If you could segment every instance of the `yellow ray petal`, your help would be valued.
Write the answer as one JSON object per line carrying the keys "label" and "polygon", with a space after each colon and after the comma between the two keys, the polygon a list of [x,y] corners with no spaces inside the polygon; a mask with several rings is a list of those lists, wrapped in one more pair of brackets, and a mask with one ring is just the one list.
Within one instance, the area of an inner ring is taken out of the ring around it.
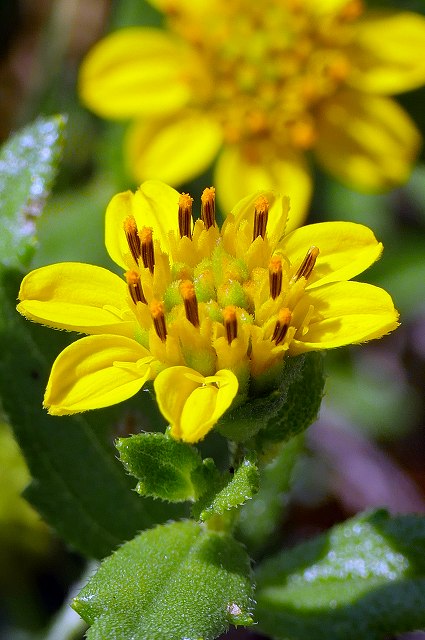
{"label": "yellow ray petal", "polygon": [[161,411],[170,424],[173,437],[192,443],[196,442],[204,438],[218,420],[230,406],[238,390],[238,381],[235,375],[229,370],[220,370],[213,376],[204,377],[194,370],[183,366],[177,366],[163,370],[156,378],[154,384],[157,401]]}
{"label": "yellow ray petal", "polygon": [[28,319],[55,328],[82,332],[91,334],[110,333],[133,336],[136,328],[136,322],[128,312],[127,287],[123,280],[111,272],[103,268],[87,264],[70,262],[45,266],[30,272],[22,282],[19,295],[18,311]]}
{"label": "yellow ray petal", "polygon": [[279,247],[289,259],[292,265],[298,266],[302,262],[311,246],[317,246],[320,252],[312,272],[308,279],[309,287],[321,285],[342,280],[348,280],[364,271],[380,257],[383,247],[376,239],[372,231],[364,225],[348,222],[324,222],[300,227],[284,238]]}
{"label": "yellow ray petal", "polygon": [[126,144],[126,156],[129,167],[138,182],[148,179],[157,178],[176,186],[190,180],[204,172],[212,163],[221,145],[222,139],[221,127],[214,120],[203,114],[194,112],[183,112],[177,116],[166,120],[157,120],[153,122],[139,122],[132,126],[128,133]]}
{"label": "yellow ray petal", "polygon": [[287,196],[281,196],[275,192],[264,190],[252,193],[241,200],[235,205],[231,211],[232,216],[225,220],[222,227],[222,232],[224,235],[228,220],[238,228],[241,223],[246,220],[250,229],[254,229],[254,223],[255,205],[260,196],[264,196],[267,200],[269,204],[269,208],[267,228],[267,234],[272,242],[276,243],[284,236],[290,204]]}
{"label": "yellow ray petal", "polygon": [[218,159],[215,172],[215,182],[217,189],[217,197],[226,213],[230,211],[232,207],[248,193],[252,193],[260,189],[266,191],[277,191],[284,195],[289,196],[290,202],[290,209],[287,224],[287,232],[299,226],[306,217],[311,195],[312,183],[307,165],[302,155],[295,154],[284,157],[261,157],[257,163],[247,161],[237,146],[224,148]]}
{"label": "yellow ray petal", "polygon": [[290,344],[289,353],[293,355],[307,351],[321,349],[327,349],[349,344],[362,342],[372,339],[381,337],[398,327],[398,314],[394,307],[393,302],[389,294],[379,287],[363,283],[350,281],[325,285],[307,293],[307,300],[303,300],[302,304],[308,302],[314,306],[315,313],[305,336],[296,335],[296,339]]}
{"label": "yellow ray petal", "polygon": [[184,79],[184,70],[187,63],[184,50],[162,30],[150,28],[127,28],[113,33],[98,42],[89,53],[80,67],[79,92],[82,100],[92,110],[103,117],[115,119],[142,116],[161,116],[178,111],[188,101],[190,94],[189,86]]}
{"label": "yellow ray petal", "polygon": [[347,81],[351,86],[367,92],[385,94],[391,94],[410,90],[420,86],[425,82],[425,17],[409,12],[367,13],[357,26],[355,39],[349,49],[348,54],[352,68]]}
{"label": "yellow ray petal", "polygon": [[109,335],[85,337],[73,343],[61,352],[53,365],[45,394],[44,405],[52,415],[65,415],[113,405],[129,398],[139,391],[143,385],[152,375],[151,363],[153,359],[148,351],[135,341],[124,337]]}
{"label": "yellow ray petal", "polygon": [[129,216],[133,216],[136,220],[139,229],[144,226],[153,228],[153,237],[160,242],[162,250],[169,251],[168,231],[173,230],[178,231],[178,213],[179,193],[167,185],[157,180],[148,180],[142,184],[140,188],[134,194],[130,191],[120,193],[113,197],[107,208],[105,218],[105,244],[110,257],[119,265],[125,269],[128,268],[124,257],[129,251],[123,227],[125,219]]}
{"label": "yellow ray petal", "polygon": [[404,111],[391,99],[368,95],[363,95],[354,91],[346,91],[328,103],[321,109],[318,120],[318,139],[315,151],[321,164],[343,182],[357,189],[368,191],[379,191],[392,188],[404,182],[408,177],[420,145],[420,136],[413,123]]}

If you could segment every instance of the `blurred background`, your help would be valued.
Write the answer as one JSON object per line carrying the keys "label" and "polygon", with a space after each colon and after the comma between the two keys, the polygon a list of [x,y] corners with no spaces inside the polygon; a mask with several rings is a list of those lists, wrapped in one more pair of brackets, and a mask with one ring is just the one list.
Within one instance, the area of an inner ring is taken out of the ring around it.
{"label": "blurred background", "polygon": [[[389,290],[401,315],[401,327],[392,335],[361,348],[340,349],[326,355],[327,391],[319,420],[309,431],[295,467],[293,489],[284,499],[285,509],[282,518],[282,538],[288,545],[301,541],[362,510],[383,505],[394,513],[425,512],[425,167],[423,150],[408,184],[379,197],[352,192],[316,169],[314,196],[308,221],[349,220],[368,224],[385,246],[383,258],[367,272],[366,280]],[[41,115],[68,114],[68,127],[64,157],[52,195],[38,226],[38,245],[32,267],[69,259],[112,267],[103,244],[103,215],[110,197],[118,191],[136,187],[125,171],[120,148],[126,125],[102,121],[82,107],[75,89],[79,65],[89,48],[107,32],[129,24],[161,25],[161,15],[141,0],[1,0],[0,11],[0,140],[5,141],[11,133]],[[19,495],[29,480],[27,469],[7,424],[0,424],[0,638],[18,640],[37,638],[60,640],[82,637],[84,629],[62,604],[69,601],[69,593],[87,568],[84,560],[63,544]],[[425,137],[425,87],[398,97]],[[391,0],[367,4],[413,10],[425,15],[424,1]],[[190,184],[183,185],[181,189],[196,195],[213,181],[209,172]],[[255,637],[241,630],[231,637]]]}

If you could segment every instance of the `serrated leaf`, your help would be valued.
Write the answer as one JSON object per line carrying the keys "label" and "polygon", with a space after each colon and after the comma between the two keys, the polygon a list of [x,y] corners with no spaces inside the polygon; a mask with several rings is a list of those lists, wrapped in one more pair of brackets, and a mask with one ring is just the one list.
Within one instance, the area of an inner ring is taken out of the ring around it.
{"label": "serrated leaf", "polygon": [[120,438],[116,443],[120,458],[127,470],[139,480],[135,490],[140,494],[174,502],[196,499],[200,492],[200,488],[196,482],[193,472],[202,466],[202,459],[196,448],[186,443],[177,441],[162,433],[144,433],[135,435],[129,438]]}
{"label": "serrated leaf", "polygon": [[384,510],[352,519],[335,527],[328,533],[267,560],[258,570],[257,608],[256,615],[259,630],[275,638],[287,640],[309,640],[320,637],[329,640],[379,640],[394,634],[425,627],[425,517],[415,516],[390,517]]}
{"label": "serrated leaf", "polygon": [[210,531],[191,521],[170,523],[145,532],[124,545],[103,563],[96,574],[81,591],[73,603],[74,609],[92,626],[87,635],[88,640],[104,640],[109,637],[118,640],[183,640],[212,640],[225,631],[230,624],[250,625],[253,592],[250,577],[250,561],[243,547],[228,534]]}
{"label": "serrated leaf", "polygon": [[11,137],[0,150],[0,207],[2,214],[2,231],[0,235],[0,262],[7,267],[21,267],[27,265],[35,244],[35,221],[40,214],[55,177],[63,145],[65,118],[60,115],[50,118],[40,118]]}
{"label": "serrated leaf", "polygon": [[216,427],[223,435],[234,441],[243,442],[255,437],[254,446],[257,450],[265,450],[274,443],[285,441],[303,431],[313,422],[317,415],[321,402],[324,384],[323,367],[323,359],[321,354],[313,352],[295,357],[287,358],[279,378],[276,382],[276,388],[269,395],[255,398],[234,410],[228,412],[221,418]]}
{"label": "serrated leaf", "polygon": [[287,500],[285,500],[291,486],[294,466],[303,447],[304,437],[300,435],[291,439],[286,443],[278,445],[278,452],[274,451],[276,457],[268,464],[261,469],[259,492],[243,505],[238,518],[238,538],[244,542],[252,552],[261,549],[269,540],[283,518],[284,510]]}
{"label": "serrated leaf", "polygon": [[233,475],[229,473],[223,475],[200,499],[192,508],[192,513],[195,518],[205,521],[215,515],[223,515],[225,512],[240,506],[253,497],[257,492],[259,488],[259,472],[257,467],[254,462],[248,459],[244,459],[242,463],[236,470]]}
{"label": "serrated leaf", "polygon": [[[121,415],[119,406],[116,413],[101,411],[73,417],[52,417],[42,407],[42,400],[52,360],[47,354],[54,344],[63,344],[67,334],[32,325],[15,311],[16,297],[21,276],[7,271],[0,271],[0,354],[0,392],[3,408],[25,455],[33,480],[26,492],[26,497],[67,542],[87,556],[102,558],[124,540],[133,537],[136,531],[175,516],[176,510],[163,511],[159,503],[142,499],[132,492],[131,482],[121,464],[115,458],[115,451],[110,440],[111,423]],[[46,340],[42,347],[32,338],[34,334]]]}

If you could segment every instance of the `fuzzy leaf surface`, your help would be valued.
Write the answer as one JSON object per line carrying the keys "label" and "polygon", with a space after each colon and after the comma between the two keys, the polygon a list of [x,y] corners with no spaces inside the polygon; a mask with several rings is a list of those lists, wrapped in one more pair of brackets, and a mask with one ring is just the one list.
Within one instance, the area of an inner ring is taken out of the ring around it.
{"label": "fuzzy leaf surface", "polygon": [[384,510],[357,517],[335,527],[325,534],[266,560],[257,570],[257,629],[275,638],[285,640],[308,640],[321,637],[330,640],[378,640],[406,631],[425,628],[425,610],[423,606],[425,595],[425,517],[417,516],[390,517]]}
{"label": "fuzzy leaf surface", "polygon": [[192,512],[195,518],[205,521],[215,515],[223,515],[225,512],[243,505],[246,501],[252,499],[259,489],[259,472],[255,463],[251,460],[246,458],[233,474],[227,473],[218,478],[215,484],[213,484],[193,507]]}
{"label": "fuzzy leaf surface", "polygon": [[303,431],[313,422],[317,415],[322,400],[324,383],[323,366],[323,356],[315,351],[295,357],[286,359],[284,367],[275,388],[270,394],[252,399],[236,409],[228,411],[218,423],[216,428],[225,436],[234,441],[241,442],[253,439],[255,443],[254,448],[262,451],[277,442],[283,442]]}
{"label": "fuzzy leaf surface", "polygon": [[27,264],[35,246],[35,223],[41,213],[57,172],[64,141],[65,118],[60,116],[49,118],[40,118],[15,134],[4,144],[0,151],[0,207],[2,218],[2,230],[0,236],[0,262],[9,267],[21,267]]}
{"label": "fuzzy leaf surface", "polygon": [[127,470],[139,480],[135,490],[140,494],[173,502],[189,500],[195,500],[198,495],[203,492],[204,487],[199,485],[196,481],[197,474],[192,473],[202,467],[202,459],[196,448],[186,443],[177,441],[162,433],[141,433],[128,438],[120,438],[116,443],[120,458]]}
{"label": "fuzzy leaf surface", "polygon": [[159,526],[143,533],[124,545],[101,564],[100,568],[74,600],[73,607],[91,626],[87,636],[88,640],[103,640],[108,637],[117,640],[162,640],[166,638],[170,640],[212,640],[225,631],[230,624],[245,625],[251,623],[252,591],[249,559],[243,547],[228,534],[211,531],[192,521],[182,521]]}

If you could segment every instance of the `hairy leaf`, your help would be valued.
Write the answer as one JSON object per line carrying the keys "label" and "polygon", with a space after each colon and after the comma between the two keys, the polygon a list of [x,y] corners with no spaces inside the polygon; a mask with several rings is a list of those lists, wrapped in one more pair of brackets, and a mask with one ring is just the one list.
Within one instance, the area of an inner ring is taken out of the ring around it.
{"label": "hairy leaf", "polygon": [[51,118],[40,118],[11,137],[0,150],[0,207],[2,218],[2,230],[0,236],[0,263],[10,267],[20,267],[27,264],[35,244],[35,221],[40,214],[55,177],[63,145],[65,119],[61,115]]}
{"label": "hairy leaf", "polygon": [[259,475],[258,468],[252,460],[248,459],[244,459],[242,463],[233,474],[227,473],[218,478],[215,484],[213,484],[193,507],[192,512],[195,518],[205,521],[215,515],[222,515],[235,508],[240,506],[250,499],[257,493],[259,486]]}
{"label": "hairy leaf", "polygon": [[258,589],[257,594],[258,606],[256,613],[260,631],[282,640],[309,640],[320,637],[329,640],[378,640],[397,633],[425,627],[425,610],[423,606],[425,595],[425,517],[415,516],[389,517],[386,512],[380,511],[355,518],[335,527],[328,533],[267,560],[259,568],[257,574]]}
{"label": "hairy leaf", "polygon": [[225,436],[238,442],[243,442],[255,437],[255,448],[259,450],[265,450],[270,446],[277,442],[285,441],[303,431],[313,422],[317,415],[322,399],[324,382],[323,369],[323,359],[321,354],[313,352],[292,358],[287,358],[279,378],[276,382],[276,387],[270,394],[252,399],[236,409],[228,411],[218,423],[216,428]]}
{"label": "hairy leaf", "polygon": [[243,547],[229,535],[208,530],[192,521],[183,521],[160,526],[141,534],[123,546],[103,563],[96,574],[81,591],[73,603],[74,609],[92,626],[87,635],[88,640],[103,640],[108,637],[117,640],[183,640],[212,640],[225,631],[230,624],[241,625],[251,624],[252,590],[249,559]]}
{"label": "hairy leaf", "polygon": [[140,494],[159,498],[173,502],[176,501],[195,500],[198,495],[204,491],[204,486],[199,487],[193,472],[203,465],[202,459],[196,448],[186,443],[177,441],[162,433],[143,433],[127,438],[118,439],[116,446],[119,452],[121,460],[129,472],[140,480],[135,490]]}

